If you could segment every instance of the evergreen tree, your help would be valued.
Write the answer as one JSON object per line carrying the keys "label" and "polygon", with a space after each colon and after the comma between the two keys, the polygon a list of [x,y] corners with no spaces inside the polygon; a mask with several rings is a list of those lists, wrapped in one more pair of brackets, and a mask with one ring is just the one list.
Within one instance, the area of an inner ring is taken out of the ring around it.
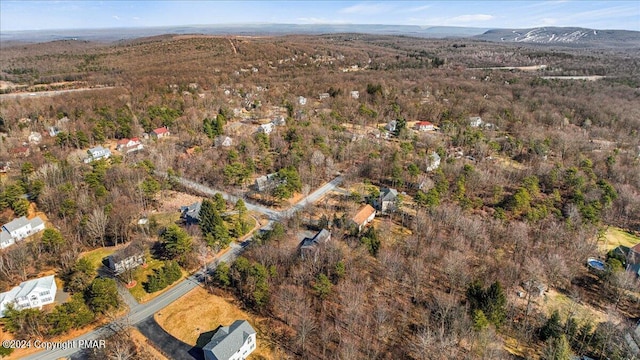
{"label": "evergreen tree", "polygon": [[559,336],[563,334],[562,327],[559,313],[556,309],[547,320],[546,322],[540,330],[540,336],[541,340],[545,341],[551,338],[555,339],[561,337]]}
{"label": "evergreen tree", "polygon": [[169,259],[177,259],[179,262],[184,263],[186,259],[186,255],[192,251],[192,240],[188,234],[182,229],[173,223],[165,229],[161,236],[161,244],[163,248],[165,257]]}
{"label": "evergreen tree", "polygon": [[119,303],[119,297],[115,280],[107,278],[96,278],[91,284],[88,290],[87,299],[88,297],[88,304],[94,312],[103,314],[112,309],[118,307]]}

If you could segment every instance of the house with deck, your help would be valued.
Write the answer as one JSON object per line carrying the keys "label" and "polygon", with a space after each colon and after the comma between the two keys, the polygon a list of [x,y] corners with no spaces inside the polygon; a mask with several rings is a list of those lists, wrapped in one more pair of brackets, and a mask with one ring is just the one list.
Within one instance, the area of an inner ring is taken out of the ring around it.
{"label": "house with deck", "polygon": [[142,150],[144,147],[139,138],[133,138],[129,139],[125,138],[120,140],[117,143],[116,150],[126,154],[133,152]]}
{"label": "house with deck", "polygon": [[379,197],[375,201],[375,205],[377,210],[381,211],[382,213],[386,213],[394,210],[396,206],[398,195],[397,189],[387,188],[386,187],[381,189]]}
{"label": "house with deck", "polygon": [[10,222],[3,225],[0,232],[0,249],[8,247],[16,243],[45,229],[45,225],[42,219],[38,216],[30,220],[23,216],[22,217],[15,219]]}
{"label": "house with deck", "polygon": [[256,330],[245,320],[237,320],[230,325],[220,327],[214,334],[209,342],[203,347],[203,351],[205,360],[245,360],[256,348]]}
{"label": "house with deck", "polygon": [[129,270],[132,270],[145,263],[145,247],[140,241],[134,241],[122,249],[107,257],[107,261],[108,267],[114,274],[119,275]]}
{"label": "house with deck", "polygon": [[97,160],[106,159],[110,158],[112,154],[110,150],[101,146],[97,146],[93,148],[92,148],[87,151],[88,155],[88,157],[84,159],[85,164],[86,163],[90,163]]}
{"label": "house with deck", "polygon": [[21,310],[31,308],[36,308],[41,309],[43,305],[54,303],[57,290],[54,275],[48,276],[23,282],[17,286],[6,292],[0,293],[0,317],[4,317],[4,312],[10,304],[16,309]]}

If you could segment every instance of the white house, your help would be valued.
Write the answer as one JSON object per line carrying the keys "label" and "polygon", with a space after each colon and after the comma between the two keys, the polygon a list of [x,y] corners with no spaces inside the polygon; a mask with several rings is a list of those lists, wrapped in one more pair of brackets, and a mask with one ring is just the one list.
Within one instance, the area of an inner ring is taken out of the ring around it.
{"label": "white house", "polygon": [[436,170],[440,165],[441,161],[441,157],[435,152],[432,152],[428,157],[426,161],[427,162],[427,166],[426,171],[429,172]]}
{"label": "white house", "polygon": [[166,137],[170,135],[170,131],[166,127],[163,127],[155,129],[151,132],[151,136],[156,139],[160,139]]}
{"label": "white house", "polygon": [[415,124],[415,129],[419,131],[432,131],[435,129],[434,124],[430,123],[432,122],[424,121],[420,121]]}
{"label": "white house", "polygon": [[299,95],[298,100],[299,105],[306,105],[307,101],[307,98],[303,97],[304,96],[300,96]]}
{"label": "white house", "polygon": [[351,220],[352,224],[358,227],[358,232],[362,232],[365,226],[369,223],[375,219],[376,211],[371,205],[367,204],[360,208],[356,214]]}
{"label": "white house", "polygon": [[472,127],[476,128],[482,126],[484,122],[483,121],[480,116],[475,116],[477,117],[470,117],[469,120],[469,125]]}
{"label": "white house", "polygon": [[275,126],[273,123],[266,123],[268,124],[263,124],[258,127],[258,132],[261,133],[270,134],[273,130]]}
{"label": "white house", "polygon": [[256,348],[256,332],[250,324],[245,320],[237,320],[229,326],[220,327],[212,337],[210,341],[203,348],[205,360],[245,360]]}
{"label": "white house", "polygon": [[16,242],[35,234],[45,229],[45,224],[39,216],[29,220],[24,216],[15,219],[8,223],[3,225],[0,234],[0,248],[5,248],[12,245]]}
{"label": "white house", "polygon": [[0,293],[0,317],[4,317],[4,312],[9,304],[13,304],[14,308],[20,310],[30,308],[42,308],[43,305],[50,304],[54,302],[57,290],[54,275],[48,276],[23,282],[19,286],[12,288],[9,292]]}
{"label": "white house", "polygon": [[355,91],[355,90],[350,92],[350,96],[354,99],[358,99],[359,97],[359,91]]}
{"label": "white house", "polygon": [[318,96],[320,101],[321,100],[328,99],[330,96],[330,94],[328,93],[320,93]]}
{"label": "white house", "polygon": [[111,151],[108,149],[101,146],[97,146],[97,147],[92,148],[87,151],[89,157],[85,158],[83,162],[88,163],[102,159],[108,159],[111,155]]}
{"label": "white house", "polygon": [[117,150],[123,153],[129,153],[137,151],[142,150],[144,147],[139,138],[135,138],[129,139],[125,138],[120,140],[117,143],[116,150]]}
{"label": "white house", "polygon": [[40,133],[36,132],[31,132],[29,136],[28,137],[28,141],[31,143],[35,144],[39,144],[42,140],[42,136]]}
{"label": "white house", "polygon": [[397,122],[396,120],[392,120],[388,122],[386,126],[385,124],[385,129],[390,132],[395,132],[397,127]]}
{"label": "white house", "polygon": [[221,135],[215,137],[214,142],[215,146],[229,147],[232,146],[233,142],[233,141],[230,137]]}

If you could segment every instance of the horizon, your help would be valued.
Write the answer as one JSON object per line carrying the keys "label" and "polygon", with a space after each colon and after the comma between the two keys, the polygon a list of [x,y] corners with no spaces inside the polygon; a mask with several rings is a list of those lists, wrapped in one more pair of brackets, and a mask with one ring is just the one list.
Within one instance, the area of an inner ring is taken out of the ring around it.
{"label": "horizon", "polygon": [[93,1],[21,1],[5,0],[0,3],[0,32],[107,30],[112,29],[143,29],[184,27],[203,27],[255,25],[311,25],[328,26],[353,25],[418,26],[422,28],[437,27],[451,27],[489,29],[552,27],[577,27],[601,30],[621,30],[640,31],[640,2],[624,0],[614,1],[520,1],[514,2],[492,1],[487,2],[459,1],[452,2],[436,1],[343,1],[264,1],[117,1],[113,2]]}

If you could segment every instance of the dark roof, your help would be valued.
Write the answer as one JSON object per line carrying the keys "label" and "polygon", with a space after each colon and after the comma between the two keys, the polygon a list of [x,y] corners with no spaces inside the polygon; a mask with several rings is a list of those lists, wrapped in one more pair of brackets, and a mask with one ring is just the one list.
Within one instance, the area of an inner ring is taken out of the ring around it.
{"label": "dark roof", "polygon": [[228,359],[242,347],[248,337],[249,336],[256,333],[252,326],[245,320],[237,320],[229,326],[220,327],[212,337],[209,343],[208,343],[203,347],[203,351],[210,351],[218,359]]}
{"label": "dark roof", "polygon": [[114,263],[118,263],[124,260],[133,256],[136,256],[144,254],[145,248],[144,244],[139,241],[134,241],[122,249],[109,256]]}
{"label": "dark roof", "polygon": [[188,206],[185,206],[181,207],[182,217],[187,220],[190,221],[199,221],[200,217],[200,213],[202,202],[196,202]]}
{"label": "dark roof", "polygon": [[325,243],[330,239],[331,235],[330,231],[326,229],[323,229],[317,233],[313,238],[304,238],[301,243],[299,247],[304,248],[315,247],[316,245]]}

